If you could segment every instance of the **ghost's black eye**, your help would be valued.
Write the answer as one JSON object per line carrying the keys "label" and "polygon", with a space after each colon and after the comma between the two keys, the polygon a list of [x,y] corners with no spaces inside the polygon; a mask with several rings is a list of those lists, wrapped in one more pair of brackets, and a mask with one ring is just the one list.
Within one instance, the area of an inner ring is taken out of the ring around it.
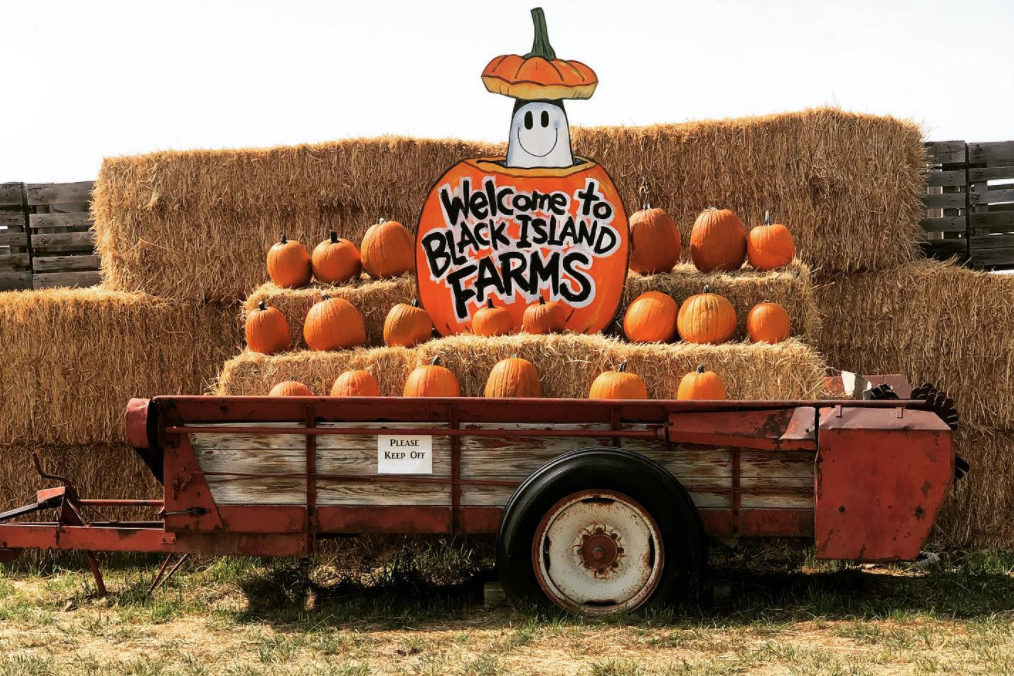
{"label": "ghost's black eye", "polygon": [[543,111],[541,114],[541,126],[545,128],[549,126],[549,116],[547,111]]}
{"label": "ghost's black eye", "polygon": [[526,111],[525,118],[524,122],[526,129],[532,129],[533,125],[533,117],[531,111]]}

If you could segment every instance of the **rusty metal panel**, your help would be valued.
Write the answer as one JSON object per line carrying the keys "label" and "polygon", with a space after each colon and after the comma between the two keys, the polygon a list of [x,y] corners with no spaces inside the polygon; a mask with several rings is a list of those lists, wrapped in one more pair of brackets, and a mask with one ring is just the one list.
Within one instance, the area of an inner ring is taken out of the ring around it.
{"label": "rusty metal panel", "polygon": [[447,534],[451,532],[451,519],[452,511],[450,507],[430,506],[322,506],[315,509],[320,533],[402,533],[425,534]]}
{"label": "rusty metal panel", "polygon": [[668,436],[670,443],[677,443],[768,450],[816,450],[816,412],[813,406],[786,409],[709,412],[681,412],[669,414],[668,423]]}
{"label": "rusty metal panel", "polygon": [[935,516],[952,479],[954,459],[949,428],[934,413],[903,408],[854,408],[847,405],[821,409],[816,472],[815,532],[817,556],[821,558],[866,561],[910,560],[916,557],[929,535]]}
{"label": "rusty metal panel", "polygon": [[812,509],[757,509],[741,510],[735,519],[731,510],[721,509],[701,509],[699,512],[705,532],[709,537],[812,537],[814,532],[814,513]]}

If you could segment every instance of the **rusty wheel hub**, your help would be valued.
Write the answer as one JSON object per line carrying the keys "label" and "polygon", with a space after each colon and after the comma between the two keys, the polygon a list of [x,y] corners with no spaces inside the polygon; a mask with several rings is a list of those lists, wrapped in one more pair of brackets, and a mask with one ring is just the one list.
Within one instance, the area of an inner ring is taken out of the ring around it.
{"label": "rusty wheel hub", "polygon": [[576,547],[576,552],[583,566],[600,575],[606,573],[611,569],[619,566],[619,562],[623,549],[619,542],[620,535],[607,526],[595,525],[582,534],[580,543]]}

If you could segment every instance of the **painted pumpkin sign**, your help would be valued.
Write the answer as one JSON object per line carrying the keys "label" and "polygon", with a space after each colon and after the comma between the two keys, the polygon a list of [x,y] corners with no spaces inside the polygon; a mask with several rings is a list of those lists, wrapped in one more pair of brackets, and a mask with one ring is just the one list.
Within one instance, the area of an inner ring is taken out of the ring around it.
{"label": "painted pumpkin sign", "polygon": [[612,320],[620,303],[628,262],[628,221],[620,195],[605,169],[594,161],[573,155],[563,99],[589,98],[598,82],[593,70],[579,62],[559,60],[549,44],[543,11],[539,8],[532,10],[537,35],[530,54],[495,57],[485,69],[482,79],[490,91],[515,98],[506,157],[464,159],[449,170],[433,185],[421,212],[416,239],[417,294],[440,334],[447,335],[471,331],[471,318],[492,300],[495,306],[508,309],[516,330],[520,329],[525,308],[541,299],[558,301],[567,311],[566,329],[587,334],[603,330]]}

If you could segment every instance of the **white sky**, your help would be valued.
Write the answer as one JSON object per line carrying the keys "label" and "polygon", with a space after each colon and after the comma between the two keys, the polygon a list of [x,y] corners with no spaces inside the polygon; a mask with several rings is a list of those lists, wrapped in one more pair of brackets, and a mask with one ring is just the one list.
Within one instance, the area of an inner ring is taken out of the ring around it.
{"label": "white sky", "polygon": [[[527,53],[533,37],[529,10],[538,1],[372,2],[275,1],[243,2],[62,2],[38,0],[0,0],[4,92],[0,115],[0,181],[67,181],[94,178],[103,156],[171,149],[277,145],[384,134],[499,140],[506,135],[513,101],[486,92],[478,75],[489,59],[502,53]],[[572,125],[642,124],[767,113],[830,104],[851,110],[908,117],[923,125],[929,139],[1006,140],[1014,137],[1014,3],[1010,0],[828,1],[754,0],[682,0],[668,3],[543,0],[551,41],[559,57],[583,60],[597,71],[601,84],[592,99],[567,106]]]}

